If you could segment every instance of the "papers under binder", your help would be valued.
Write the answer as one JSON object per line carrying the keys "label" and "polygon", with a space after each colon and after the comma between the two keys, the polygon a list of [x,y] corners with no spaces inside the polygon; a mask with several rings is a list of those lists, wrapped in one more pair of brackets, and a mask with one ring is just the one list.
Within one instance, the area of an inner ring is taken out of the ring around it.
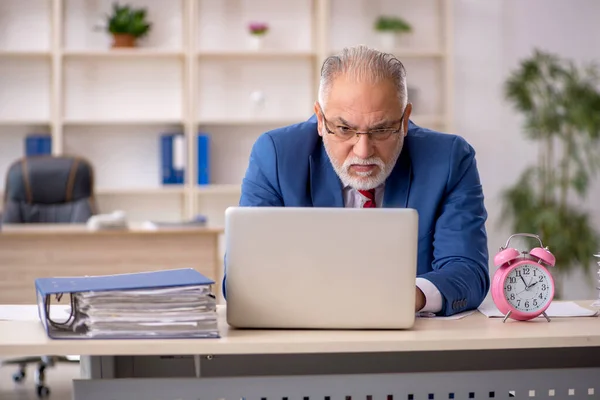
{"label": "papers under binder", "polygon": [[[73,277],[41,278],[36,280],[39,317],[49,337],[54,338],[76,339],[177,338],[219,338],[215,295],[210,291],[214,282],[193,269],[178,269],[152,272],[88,277]],[[64,298],[68,299],[70,312],[61,319],[50,316],[49,310],[53,297],[59,302]]]}

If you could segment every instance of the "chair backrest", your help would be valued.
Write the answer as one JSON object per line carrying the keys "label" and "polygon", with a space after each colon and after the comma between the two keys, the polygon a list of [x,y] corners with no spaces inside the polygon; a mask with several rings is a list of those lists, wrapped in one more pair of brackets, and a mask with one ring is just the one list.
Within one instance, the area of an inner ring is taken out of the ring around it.
{"label": "chair backrest", "polygon": [[63,156],[59,157],[51,156],[36,156],[22,158],[16,161],[9,167],[6,178],[4,206],[2,217],[2,223],[85,223],[89,217],[97,213],[95,204],[93,168],[87,160],[79,157]]}

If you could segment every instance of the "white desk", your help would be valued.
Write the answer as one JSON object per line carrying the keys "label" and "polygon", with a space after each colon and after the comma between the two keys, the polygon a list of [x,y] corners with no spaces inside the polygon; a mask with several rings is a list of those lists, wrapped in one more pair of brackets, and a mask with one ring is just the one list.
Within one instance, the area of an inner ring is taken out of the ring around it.
{"label": "white desk", "polygon": [[[479,399],[528,398],[535,390],[535,399],[585,399],[600,398],[600,320],[596,317],[574,318],[555,318],[549,323],[542,320],[527,323],[509,322],[503,324],[500,319],[488,319],[478,312],[461,320],[418,319],[414,329],[406,331],[274,331],[228,329],[221,309],[221,339],[168,340],[52,340],[47,338],[38,321],[0,321],[0,356],[49,354],[58,355],[81,354],[82,358],[82,379],[74,382],[75,399],[187,399],[308,400],[328,400],[373,399],[391,400],[410,399],[448,399],[451,392],[456,399]],[[555,396],[548,397],[548,390],[555,390]]]}

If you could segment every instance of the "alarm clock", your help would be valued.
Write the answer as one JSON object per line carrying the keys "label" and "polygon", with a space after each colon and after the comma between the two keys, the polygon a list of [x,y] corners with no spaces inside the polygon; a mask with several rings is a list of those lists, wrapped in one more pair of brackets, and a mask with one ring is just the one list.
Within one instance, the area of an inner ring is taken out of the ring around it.
{"label": "alarm clock", "polygon": [[[552,302],[555,291],[555,286],[553,278],[547,267],[553,267],[555,263],[555,256],[544,246],[538,234],[518,233],[510,236],[505,244],[494,257],[494,263],[497,268],[494,274],[491,286],[492,298],[499,311],[505,316],[503,322],[510,318],[519,321],[527,321],[543,315],[549,323],[551,321],[545,311]],[[539,241],[541,247],[536,247],[528,251],[519,252],[517,249],[508,247],[511,239],[518,236],[534,238]]]}

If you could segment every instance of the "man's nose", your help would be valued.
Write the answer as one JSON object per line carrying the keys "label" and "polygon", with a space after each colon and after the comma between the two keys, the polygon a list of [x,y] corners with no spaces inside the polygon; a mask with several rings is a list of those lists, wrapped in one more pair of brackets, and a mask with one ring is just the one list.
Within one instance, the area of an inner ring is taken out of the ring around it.
{"label": "man's nose", "polygon": [[371,157],[373,154],[373,144],[368,134],[359,134],[358,140],[354,146],[353,151],[356,156],[365,159]]}

